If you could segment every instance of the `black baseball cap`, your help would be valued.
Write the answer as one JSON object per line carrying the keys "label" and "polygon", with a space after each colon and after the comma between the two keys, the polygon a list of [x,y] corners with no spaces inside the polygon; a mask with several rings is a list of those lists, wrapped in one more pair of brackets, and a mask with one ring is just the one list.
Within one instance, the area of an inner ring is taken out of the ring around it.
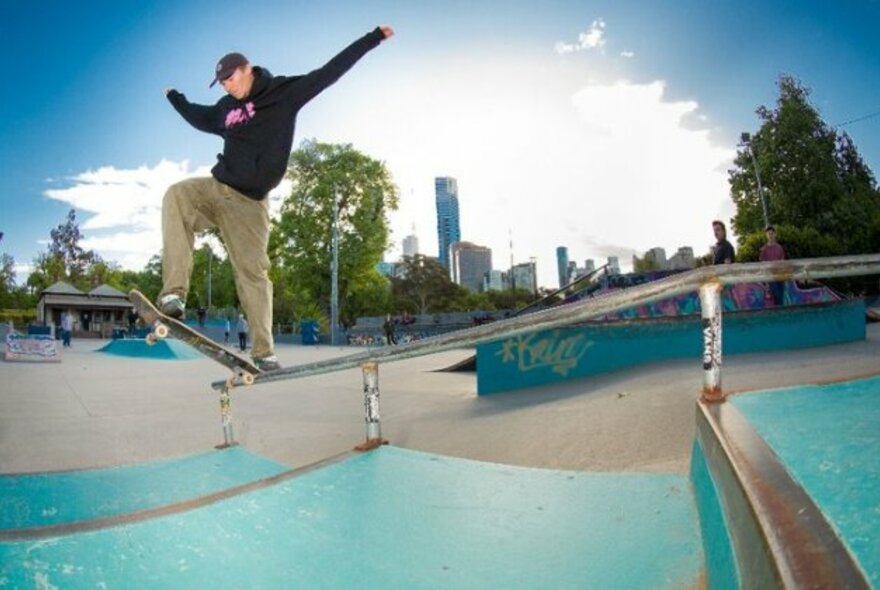
{"label": "black baseball cap", "polygon": [[224,80],[233,74],[237,68],[247,65],[249,62],[243,54],[234,52],[225,55],[219,60],[215,68],[215,75],[214,80],[210,83],[209,87],[213,87],[218,81]]}

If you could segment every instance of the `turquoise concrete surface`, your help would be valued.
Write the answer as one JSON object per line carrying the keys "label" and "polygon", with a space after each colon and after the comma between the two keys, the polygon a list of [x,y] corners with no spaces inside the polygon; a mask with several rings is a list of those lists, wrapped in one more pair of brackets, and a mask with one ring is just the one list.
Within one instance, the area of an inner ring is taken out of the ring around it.
{"label": "turquoise concrete surface", "polygon": [[880,586],[880,377],[824,386],[808,386],[735,396],[730,400],[749,420],[783,462],[793,477],[804,487],[840,534],[874,586]]}
{"label": "turquoise concrete surface", "polygon": [[21,475],[0,475],[0,529],[5,530],[64,524],[130,513],[188,500],[275,475],[290,468],[250,453],[238,447],[165,461],[104,469]]}
{"label": "turquoise concrete surface", "polygon": [[[622,369],[644,363],[681,358],[692,358],[698,363],[702,353],[702,330],[700,317],[694,316],[665,319],[650,319],[621,323],[595,323],[514,337],[477,346],[477,391],[482,395],[538,386]],[[865,339],[865,302],[860,299],[816,306],[789,307],[772,310],[725,313],[723,317],[723,354],[730,354],[804,348]]]}
{"label": "turquoise concrete surface", "polygon": [[186,343],[173,339],[163,339],[150,346],[144,339],[117,339],[111,341],[97,351],[108,354],[120,356],[168,360],[190,360],[203,357],[198,352]]}
{"label": "turquoise concrete surface", "polygon": [[386,447],[332,464],[264,489],[186,512],[123,526],[42,541],[0,544],[0,578],[6,585],[75,588],[453,588],[683,588],[696,586],[702,575],[703,558],[698,523],[687,476],[672,474],[603,474],[538,470],[474,462]]}
{"label": "turquoise concrete surface", "polygon": [[717,489],[710,473],[705,453],[699,441],[695,440],[692,453],[690,474],[698,509],[703,542],[703,549],[706,556],[706,576],[709,588],[713,590],[734,590],[740,587],[739,575],[732,544]]}

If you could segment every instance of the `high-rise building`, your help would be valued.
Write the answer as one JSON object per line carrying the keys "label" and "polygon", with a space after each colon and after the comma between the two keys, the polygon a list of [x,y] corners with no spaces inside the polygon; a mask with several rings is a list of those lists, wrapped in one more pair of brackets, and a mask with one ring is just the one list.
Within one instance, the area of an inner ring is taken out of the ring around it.
{"label": "high-rise building", "polygon": [[595,269],[595,263],[593,259],[586,259],[585,262],[584,271],[588,272],[586,273],[593,272]]}
{"label": "high-rise building", "polygon": [[418,238],[414,233],[405,237],[402,242],[403,256],[412,257],[419,253],[419,249]]}
{"label": "high-rise building", "polygon": [[502,271],[492,269],[484,276],[483,289],[485,291],[501,291],[507,289],[508,279],[507,273]]}
{"label": "high-rise building", "polygon": [[452,242],[450,249],[450,274],[453,282],[473,291],[479,291],[483,289],[484,276],[492,270],[491,249],[487,247],[481,246],[465,241]]}
{"label": "high-rise building", "polygon": [[511,270],[511,282],[513,288],[537,293],[537,277],[536,264],[533,260],[532,262],[516,264]]}
{"label": "high-rise building", "polygon": [[609,256],[607,260],[608,267],[607,268],[608,273],[613,275],[620,274],[620,270],[619,261],[617,256]]}
{"label": "high-rise building", "polygon": [[437,216],[438,258],[446,268],[450,268],[449,257],[449,248],[452,243],[462,240],[461,239],[457,183],[456,179],[449,177],[435,177],[435,196]]}
{"label": "high-rise building", "polygon": [[654,247],[645,253],[644,261],[649,264],[649,268],[656,270],[665,270],[667,267],[667,260],[665,250],[661,247]]}
{"label": "high-rise building", "polygon": [[671,270],[678,270],[691,269],[695,267],[695,259],[693,249],[687,246],[679,248],[676,254],[669,259],[667,267]]}
{"label": "high-rise building", "polygon": [[569,259],[567,247],[563,246],[556,247],[556,252],[558,275],[558,279],[559,287],[561,288],[568,284],[569,270]]}

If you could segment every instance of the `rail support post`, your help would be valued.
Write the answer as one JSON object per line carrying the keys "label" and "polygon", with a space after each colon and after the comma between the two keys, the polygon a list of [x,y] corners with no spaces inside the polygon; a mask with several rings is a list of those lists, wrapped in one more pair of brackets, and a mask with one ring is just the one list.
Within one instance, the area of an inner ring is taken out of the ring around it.
{"label": "rail support post", "polygon": [[724,397],[721,386],[722,342],[722,318],[721,299],[722,285],[716,281],[701,286],[699,292],[701,307],[703,345],[703,385],[701,399],[705,402],[713,403],[723,401]]}
{"label": "rail support post", "polygon": [[239,445],[234,439],[232,416],[231,409],[231,397],[229,391],[229,387],[223,387],[220,391],[219,401],[220,405],[221,424],[222,426],[224,441],[222,444],[216,446],[217,450]]}
{"label": "rail support post", "polygon": [[355,447],[356,450],[363,451],[372,450],[388,442],[381,437],[381,427],[379,401],[378,363],[374,361],[368,361],[362,365],[366,434],[366,439],[363,443]]}

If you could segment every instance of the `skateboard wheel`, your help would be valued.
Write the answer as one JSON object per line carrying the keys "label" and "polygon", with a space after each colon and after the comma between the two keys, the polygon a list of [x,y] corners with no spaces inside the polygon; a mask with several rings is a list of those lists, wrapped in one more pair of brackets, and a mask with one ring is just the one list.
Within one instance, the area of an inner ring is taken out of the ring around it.
{"label": "skateboard wheel", "polygon": [[252,385],[254,382],[254,377],[251,373],[243,371],[240,376],[242,383],[246,385]]}
{"label": "skateboard wheel", "polygon": [[163,339],[167,337],[169,333],[168,327],[163,324],[159,324],[155,326],[154,332],[157,337]]}

